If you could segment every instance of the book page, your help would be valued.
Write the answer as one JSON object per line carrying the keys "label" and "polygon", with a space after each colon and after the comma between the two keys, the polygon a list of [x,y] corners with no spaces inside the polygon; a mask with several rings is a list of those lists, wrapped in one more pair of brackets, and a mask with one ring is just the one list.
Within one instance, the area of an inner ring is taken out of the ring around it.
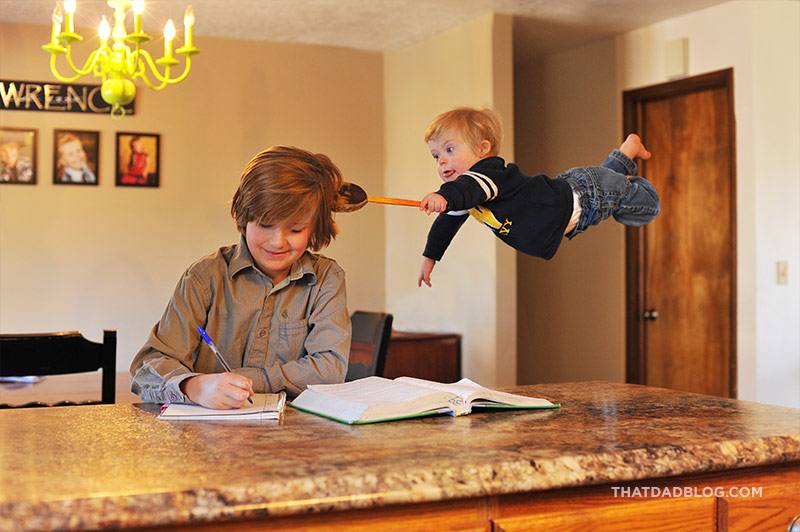
{"label": "book page", "polygon": [[[405,384],[396,380],[387,379],[382,377],[373,376],[340,384],[309,385],[308,388],[337,398],[337,399],[369,406],[386,403],[400,403],[412,401],[431,394],[431,389],[409,384]],[[439,391],[452,392],[440,389]]]}
{"label": "book page", "polygon": [[341,384],[321,385],[311,385],[291,403],[295,407],[348,423],[359,422],[367,422],[422,415],[426,413],[448,411],[455,415],[468,413],[463,399],[449,392],[416,386],[374,376]]}
{"label": "book page", "polygon": [[409,377],[399,377],[394,380],[417,386],[424,387],[428,389],[443,391],[448,391],[461,397],[466,403],[471,403],[475,406],[485,406],[490,402],[523,407],[549,407],[556,406],[544,399],[530,397],[493,390],[482,386],[469,379],[464,378],[455,383],[442,383]]}

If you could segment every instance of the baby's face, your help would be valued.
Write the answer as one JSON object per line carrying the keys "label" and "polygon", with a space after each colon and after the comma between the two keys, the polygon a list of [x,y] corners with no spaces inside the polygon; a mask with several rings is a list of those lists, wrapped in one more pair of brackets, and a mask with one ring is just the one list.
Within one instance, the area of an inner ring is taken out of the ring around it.
{"label": "baby's face", "polygon": [[446,182],[453,181],[480,160],[483,156],[475,151],[463,138],[459,133],[451,128],[443,131],[441,135],[428,141],[430,151],[436,163],[437,172],[441,179]]}
{"label": "baby's face", "polygon": [[80,141],[71,141],[63,144],[60,149],[61,160],[64,165],[75,169],[82,169],[86,164],[87,160],[85,152]]}

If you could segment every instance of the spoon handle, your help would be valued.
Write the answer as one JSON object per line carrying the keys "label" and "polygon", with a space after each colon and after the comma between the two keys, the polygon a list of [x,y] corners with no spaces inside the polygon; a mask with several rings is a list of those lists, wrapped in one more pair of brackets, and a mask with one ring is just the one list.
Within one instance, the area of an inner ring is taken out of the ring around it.
{"label": "spoon handle", "polygon": [[368,202],[375,203],[397,205],[419,207],[420,201],[404,199],[392,198],[380,197],[368,196]]}

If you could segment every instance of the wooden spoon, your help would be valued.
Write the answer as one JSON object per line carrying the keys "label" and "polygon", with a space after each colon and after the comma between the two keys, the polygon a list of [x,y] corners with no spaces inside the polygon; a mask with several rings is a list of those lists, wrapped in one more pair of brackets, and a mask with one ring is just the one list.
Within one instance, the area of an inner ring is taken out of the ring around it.
{"label": "wooden spoon", "polygon": [[339,190],[338,196],[334,207],[334,211],[339,212],[352,212],[360,209],[368,203],[373,203],[397,205],[419,207],[420,202],[415,200],[368,196],[363,188],[354,183],[344,182]]}

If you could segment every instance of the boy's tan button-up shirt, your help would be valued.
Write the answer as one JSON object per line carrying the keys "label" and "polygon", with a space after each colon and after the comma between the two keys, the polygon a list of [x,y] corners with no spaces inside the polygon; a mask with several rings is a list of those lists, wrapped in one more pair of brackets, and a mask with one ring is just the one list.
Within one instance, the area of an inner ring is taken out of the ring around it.
{"label": "boy's tan button-up shirt", "polygon": [[199,324],[206,330],[234,372],[252,378],[255,393],[284,390],[293,395],[300,393],[309,384],[343,382],[346,373],[351,337],[351,325],[346,303],[344,271],[332,259],[307,252],[293,265],[287,278],[274,287],[270,278],[258,270],[242,236],[239,244],[221,248],[190,266],[179,282],[162,318],[155,326],[145,344],[133,360],[130,370],[133,376],[132,391],[148,402],[191,402],[180,390],[180,382],[194,375],[224,371],[211,350],[201,339],[196,328]]}

